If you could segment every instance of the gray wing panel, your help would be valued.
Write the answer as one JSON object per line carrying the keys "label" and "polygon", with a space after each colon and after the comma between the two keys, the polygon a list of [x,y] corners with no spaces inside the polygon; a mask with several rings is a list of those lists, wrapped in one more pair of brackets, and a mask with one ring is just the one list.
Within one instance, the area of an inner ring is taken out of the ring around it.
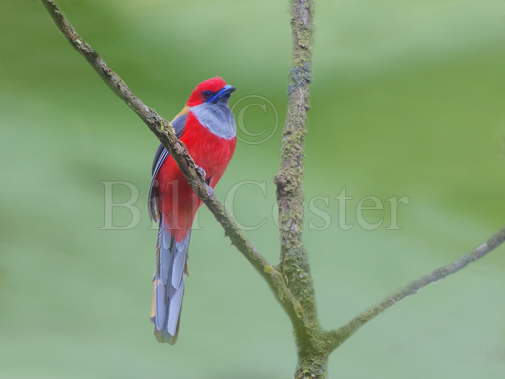
{"label": "gray wing panel", "polygon": [[[151,219],[155,221],[159,221],[159,212],[157,208],[157,175],[166,158],[170,155],[167,149],[161,144],[160,144],[155,154],[152,167],[152,179],[150,185],[148,199],[148,208],[149,214]],[[181,115],[174,120],[172,124],[176,133],[177,137],[180,138],[184,131],[185,125],[187,119],[187,115]]]}

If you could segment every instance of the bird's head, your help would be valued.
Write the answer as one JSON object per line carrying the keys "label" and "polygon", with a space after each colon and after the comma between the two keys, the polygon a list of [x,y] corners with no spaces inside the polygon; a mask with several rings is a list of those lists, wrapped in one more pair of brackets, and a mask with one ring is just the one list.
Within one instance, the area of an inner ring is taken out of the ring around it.
{"label": "bird's head", "polygon": [[186,104],[189,107],[200,105],[204,103],[227,103],[232,93],[236,88],[226,83],[225,80],[220,77],[215,77],[206,80],[198,84],[193,91]]}

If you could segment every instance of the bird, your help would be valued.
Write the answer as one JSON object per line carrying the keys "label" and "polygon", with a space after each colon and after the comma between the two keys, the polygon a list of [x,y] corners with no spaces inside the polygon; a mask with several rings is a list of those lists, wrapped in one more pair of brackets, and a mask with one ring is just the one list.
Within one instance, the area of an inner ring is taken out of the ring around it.
{"label": "bird", "polygon": [[[152,176],[148,199],[148,208],[151,219],[159,225],[156,247],[156,268],[153,277],[153,289],[150,319],[154,325],[154,335],[159,342],[174,344],[178,336],[184,289],[184,277],[188,274],[187,263],[192,224],[196,213],[202,202],[194,192],[167,149],[161,143],[155,154],[151,172]],[[236,88],[220,77],[213,77],[200,83],[194,88],[185,105],[171,122],[177,136],[184,145],[195,162],[200,173],[204,178],[208,189],[211,193],[224,173],[235,151],[236,143],[236,122],[228,104],[229,99]]]}

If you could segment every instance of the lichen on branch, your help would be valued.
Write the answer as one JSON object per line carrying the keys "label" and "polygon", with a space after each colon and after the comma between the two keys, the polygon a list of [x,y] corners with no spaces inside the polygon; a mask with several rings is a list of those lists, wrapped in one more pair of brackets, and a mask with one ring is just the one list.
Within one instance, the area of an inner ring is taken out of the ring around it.
{"label": "lichen on branch", "polygon": [[61,32],[71,44],[88,62],[106,83],[142,120],[170,152],[192,188],[213,214],[233,244],[264,279],[272,290],[293,324],[298,352],[298,365],[295,378],[325,378],[327,374],[328,355],[363,325],[402,299],[415,293],[426,286],[455,273],[491,252],[505,242],[505,228],[469,254],[416,280],[356,317],[340,328],[330,331],[322,331],[317,316],[315,295],[308,257],[303,243],[304,209],[303,183],[304,171],[304,148],[308,110],[310,106],[310,86],[311,80],[314,0],[291,0],[291,22],[293,41],[292,61],[289,76],[287,115],[281,143],[281,165],[275,179],[279,212],[279,227],[281,238],[281,258],[278,266],[271,265],[245,236],[238,225],[229,215],[220,201],[211,193],[183,143],[177,138],[170,123],[135,95],[119,75],[110,68],[93,47],[80,37],[53,0],[41,0]]}

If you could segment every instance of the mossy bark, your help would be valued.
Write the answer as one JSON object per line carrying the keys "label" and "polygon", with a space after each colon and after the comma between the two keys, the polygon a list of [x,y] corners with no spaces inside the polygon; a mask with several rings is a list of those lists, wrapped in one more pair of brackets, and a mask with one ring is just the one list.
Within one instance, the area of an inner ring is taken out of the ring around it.
{"label": "mossy bark", "polygon": [[82,55],[97,72],[108,86],[138,115],[171,153],[193,189],[212,212],[231,241],[271,287],[275,295],[292,321],[298,350],[298,364],[294,378],[327,378],[328,355],[362,326],[393,305],[428,285],[455,273],[486,255],[501,245],[505,243],[505,229],[501,230],[469,254],[416,280],[356,317],[340,328],[326,332],[321,330],[317,316],[314,289],[307,254],[304,248],[302,236],[304,215],[303,178],[304,142],[310,91],[314,0],[291,0],[293,44],[292,67],[290,74],[289,96],[287,117],[282,139],[280,171],[276,178],[281,240],[281,261],[278,267],[270,264],[256,249],[246,237],[236,222],[230,217],[221,203],[209,192],[194,162],[182,143],[178,140],[170,124],[153,109],[144,104],[86,41],[81,38],[59,9],[54,0],[41,0],[59,29],[76,50]]}
{"label": "mossy bark", "polygon": [[303,310],[303,324],[295,320],[294,327],[299,359],[295,378],[322,378],[326,377],[327,357],[326,351],[318,349],[321,332],[317,316],[314,288],[307,254],[303,243],[304,209],[303,181],[304,175],[304,145],[308,111],[310,107],[310,94],[314,0],[291,0],[291,22],[293,42],[292,61],[289,79],[288,96],[288,109],[281,144],[281,163],[279,172],[275,178],[279,211],[279,227],[281,238],[281,259],[279,267],[289,289],[299,302]]}
{"label": "mossy bark", "polygon": [[327,378],[327,372],[328,358],[326,354],[318,353],[314,354],[307,354],[299,358],[298,365],[295,374],[295,379],[305,379],[309,378],[314,379],[323,379]]}

